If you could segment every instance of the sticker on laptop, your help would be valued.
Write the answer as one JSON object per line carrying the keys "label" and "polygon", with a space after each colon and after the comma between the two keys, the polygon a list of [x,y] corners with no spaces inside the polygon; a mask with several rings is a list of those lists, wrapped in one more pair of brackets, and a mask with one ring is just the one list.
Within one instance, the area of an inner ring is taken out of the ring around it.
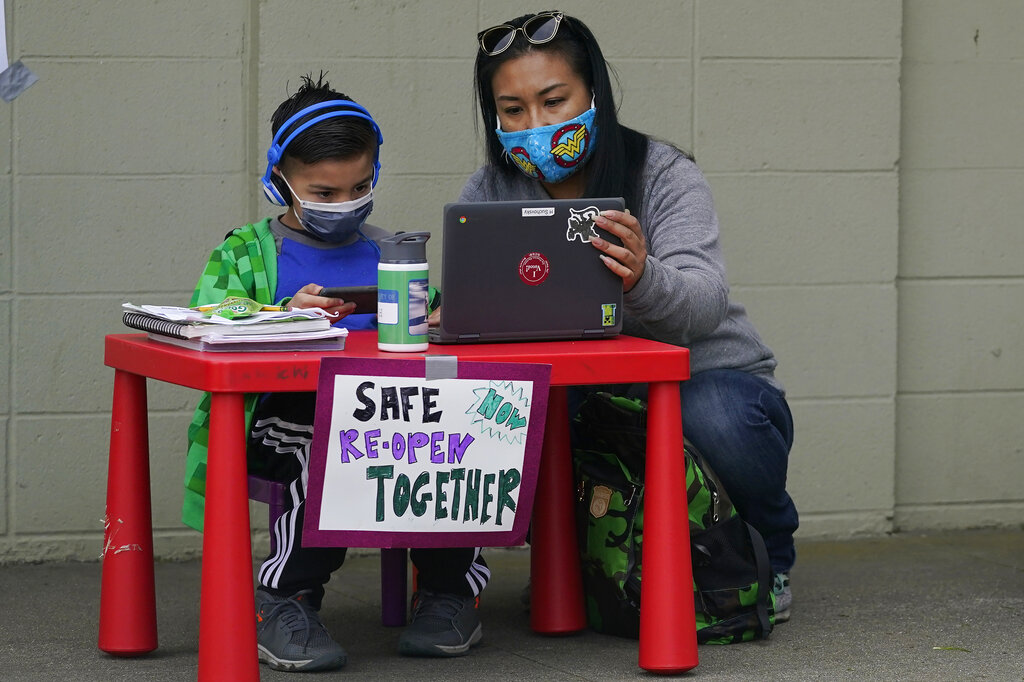
{"label": "sticker on laptop", "polygon": [[550,269],[550,262],[544,255],[538,252],[532,252],[525,255],[521,260],[519,264],[519,275],[522,281],[527,284],[533,286],[539,285],[547,279]]}
{"label": "sticker on laptop", "polygon": [[566,236],[567,241],[572,242],[578,237],[582,243],[588,243],[594,238],[598,237],[594,224],[594,218],[599,215],[600,211],[597,207],[591,206],[580,210],[569,208],[569,214],[568,225]]}
{"label": "sticker on laptop", "polygon": [[616,310],[616,304],[613,303],[609,304],[601,304],[602,314],[602,327],[611,327],[615,326]]}

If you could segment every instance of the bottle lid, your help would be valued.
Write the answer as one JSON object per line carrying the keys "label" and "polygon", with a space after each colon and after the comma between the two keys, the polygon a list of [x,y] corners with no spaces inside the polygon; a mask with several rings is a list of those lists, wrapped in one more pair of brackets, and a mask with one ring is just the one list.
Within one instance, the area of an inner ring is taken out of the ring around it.
{"label": "bottle lid", "polygon": [[381,261],[403,263],[426,262],[426,243],[432,233],[425,232],[403,232],[381,239],[378,243],[381,250]]}

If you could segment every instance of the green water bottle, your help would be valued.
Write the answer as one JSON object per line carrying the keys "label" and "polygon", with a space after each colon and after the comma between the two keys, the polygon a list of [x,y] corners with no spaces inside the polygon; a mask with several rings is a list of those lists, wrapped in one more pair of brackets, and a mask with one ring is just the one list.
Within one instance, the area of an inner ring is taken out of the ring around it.
{"label": "green water bottle", "polygon": [[428,350],[428,265],[426,257],[426,242],[430,236],[430,232],[410,232],[393,235],[380,241],[381,256],[378,269],[378,348],[383,351],[402,352],[415,352]]}

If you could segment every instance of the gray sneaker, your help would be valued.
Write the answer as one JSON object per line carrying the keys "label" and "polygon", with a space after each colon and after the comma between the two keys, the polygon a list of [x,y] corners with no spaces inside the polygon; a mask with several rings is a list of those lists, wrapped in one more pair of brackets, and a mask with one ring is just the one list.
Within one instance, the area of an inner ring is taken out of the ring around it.
{"label": "gray sneaker", "polygon": [[399,654],[410,656],[451,657],[466,655],[471,647],[482,640],[482,629],[477,608],[477,598],[419,590],[414,598],[412,621],[399,638]]}
{"label": "gray sneaker", "polygon": [[775,607],[775,623],[781,623],[790,620],[790,611],[792,603],[792,595],[788,573],[777,573],[774,578],[773,590],[776,602]]}
{"label": "gray sneaker", "polygon": [[347,662],[347,655],[343,648],[332,639],[321,622],[317,613],[307,602],[309,590],[301,591],[287,598],[277,597],[258,589],[256,595],[257,638],[259,661],[276,670],[285,671],[316,671],[340,668]]}

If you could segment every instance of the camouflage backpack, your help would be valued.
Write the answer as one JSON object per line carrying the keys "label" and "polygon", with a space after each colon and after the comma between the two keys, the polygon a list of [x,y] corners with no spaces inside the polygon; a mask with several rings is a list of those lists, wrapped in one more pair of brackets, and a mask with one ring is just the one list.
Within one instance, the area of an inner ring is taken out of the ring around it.
{"label": "camouflage backpack", "polygon": [[[588,624],[597,631],[627,637],[638,637],[643,535],[644,457],[646,438],[646,405],[641,401],[598,392],[589,395],[574,422],[574,464],[578,486],[577,520]],[[699,643],[726,644],[767,637],[774,626],[774,598],[767,552],[760,534],[737,514],[715,474],[688,441],[684,449],[697,637]]]}

